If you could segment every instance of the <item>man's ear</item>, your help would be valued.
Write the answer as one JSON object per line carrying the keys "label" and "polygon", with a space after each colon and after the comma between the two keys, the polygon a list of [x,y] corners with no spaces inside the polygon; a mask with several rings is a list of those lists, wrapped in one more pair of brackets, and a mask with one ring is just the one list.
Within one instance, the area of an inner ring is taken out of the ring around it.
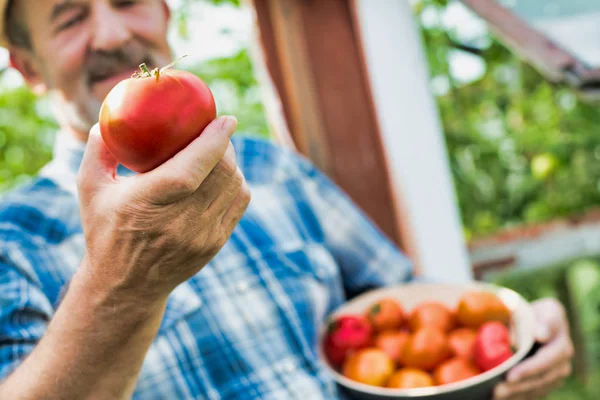
{"label": "man's ear", "polygon": [[46,94],[48,88],[44,81],[37,64],[31,52],[20,48],[13,48],[10,50],[9,65],[21,73],[27,84],[34,93],[38,95]]}
{"label": "man's ear", "polygon": [[169,6],[167,3],[167,1],[163,0],[163,10],[164,8],[166,22],[169,23],[171,16],[171,11]]}

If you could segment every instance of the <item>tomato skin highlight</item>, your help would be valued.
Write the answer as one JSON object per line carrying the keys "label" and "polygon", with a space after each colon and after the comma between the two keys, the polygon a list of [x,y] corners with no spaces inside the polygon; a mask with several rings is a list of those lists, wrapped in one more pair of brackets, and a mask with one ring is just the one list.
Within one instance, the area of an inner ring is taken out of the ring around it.
{"label": "tomato skin highlight", "polygon": [[99,120],[101,135],[110,152],[119,163],[135,172],[147,172],[159,166],[175,155],[201,134],[208,124],[216,118],[216,105],[212,92],[202,80],[190,72],[172,69],[160,71],[160,76],[134,77],[122,81],[113,88],[102,104]]}

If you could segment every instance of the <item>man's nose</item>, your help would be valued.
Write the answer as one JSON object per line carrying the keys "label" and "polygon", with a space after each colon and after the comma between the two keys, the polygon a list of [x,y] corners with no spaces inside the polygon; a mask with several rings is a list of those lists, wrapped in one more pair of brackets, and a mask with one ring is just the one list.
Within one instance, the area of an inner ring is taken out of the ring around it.
{"label": "man's nose", "polygon": [[131,38],[131,33],[122,17],[118,11],[112,8],[110,4],[100,4],[95,7],[92,18],[92,30],[91,45],[93,50],[100,50],[109,51],[119,48]]}

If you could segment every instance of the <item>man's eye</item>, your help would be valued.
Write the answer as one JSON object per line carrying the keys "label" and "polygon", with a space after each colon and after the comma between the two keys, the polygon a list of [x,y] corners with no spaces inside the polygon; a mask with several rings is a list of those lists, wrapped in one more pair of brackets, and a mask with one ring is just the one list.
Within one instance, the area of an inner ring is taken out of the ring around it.
{"label": "man's eye", "polygon": [[137,2],[130,0],[123,0],[121,1],[117,1],[115,2],[115,6],[121,8],[125,8],[133,5]]}
{"label": "man's eye", "polygon": [[81,14],[71,18],[64,23],[62,24],[58,27],[58,31],[62,31],[74,26],[83,21],[85,16]]}

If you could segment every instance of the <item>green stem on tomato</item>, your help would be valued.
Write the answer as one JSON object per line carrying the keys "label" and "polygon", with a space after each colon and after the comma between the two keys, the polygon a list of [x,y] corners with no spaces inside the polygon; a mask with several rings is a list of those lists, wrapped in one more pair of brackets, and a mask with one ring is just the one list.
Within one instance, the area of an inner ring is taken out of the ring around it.
{"label": "green stem on tomato", "polygon": [[143,63],[139,66],[143,73],[143,76],[151,76],[151,74],[148,68],[145,63]]}

